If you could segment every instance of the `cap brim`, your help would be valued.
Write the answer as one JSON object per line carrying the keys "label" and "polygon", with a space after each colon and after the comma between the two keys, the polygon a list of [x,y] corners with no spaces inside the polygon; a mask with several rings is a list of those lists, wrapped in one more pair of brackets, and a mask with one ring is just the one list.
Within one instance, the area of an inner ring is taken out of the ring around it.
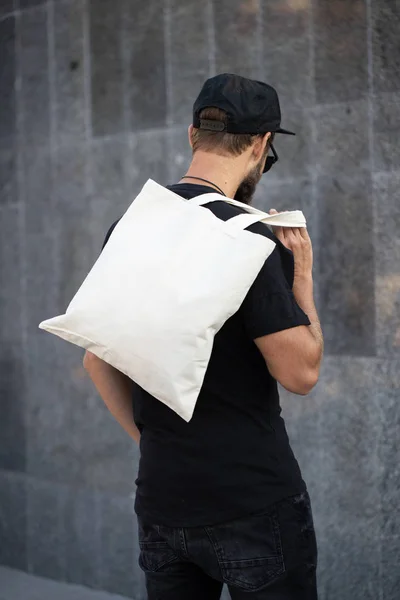
{"label": "cap brim", "polygon": [[282,128],[279,128],[275,130],[275,133],[279,133],[284,134],[291,135],[295,136],[297,134],[295,133],[290,131]]}

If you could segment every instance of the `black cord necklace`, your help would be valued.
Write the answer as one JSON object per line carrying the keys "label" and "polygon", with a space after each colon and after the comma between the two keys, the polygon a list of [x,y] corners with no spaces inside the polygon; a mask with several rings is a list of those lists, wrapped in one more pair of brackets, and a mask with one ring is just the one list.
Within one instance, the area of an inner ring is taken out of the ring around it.
{"label": "black cord necklace", "polygon": [[189,178],[199,180],[210,184],[216,188],[222,195],[226,197],[226,194],[223,192],[221,188],[214,183],[206,179],[200,177],[190,176],[184,176],[180,179],[184,179]]}

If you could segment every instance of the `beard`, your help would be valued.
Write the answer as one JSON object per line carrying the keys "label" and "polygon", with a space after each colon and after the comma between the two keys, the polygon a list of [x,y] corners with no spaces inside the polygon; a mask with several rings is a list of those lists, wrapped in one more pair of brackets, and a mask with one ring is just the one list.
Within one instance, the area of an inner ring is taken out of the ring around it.
{"label": "beard", "polygon": [[245,178],[239,186],[234,197],[234,199],[240,202],[250,205],[256,190],[257,185],[259,182],[262,176],[267,155],[267,151],[263,157],[260,162]]}

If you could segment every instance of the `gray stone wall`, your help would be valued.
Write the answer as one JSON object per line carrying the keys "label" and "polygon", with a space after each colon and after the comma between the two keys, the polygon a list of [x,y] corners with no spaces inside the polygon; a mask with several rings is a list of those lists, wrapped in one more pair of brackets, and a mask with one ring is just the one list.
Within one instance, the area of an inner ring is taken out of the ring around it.
{"label": "gray stone wall", "polygon": [[138,569],[132,496],[138,455],[136,448],[107,412],[82,371],[80,350],[36,329],[40,320],[63,312],[99,252],[105,233],[149,175],[162,183],[175,182],[189,161],[186,131],[192,102],[205,77],[225,70],[263,79],[275,85],[281,96],[284,125],[298,132],[298,137],[276,140],[280,162],[260,185],[256,205],[266,208],[301,208],[306,213],[314,241],[318,303],[326,338],[326,357],[319,385],[307,399],[283,394],[284,414],[312,496],[320,550],[320,587],[322,600],[395,600],[400,592],[400,470],[398,461],[400,414],[400,202],[400,143],[400,4],[396,0],[197,0],[1,0],[0,5],[0,501],[0,563],[47,577],[88,585],[143,599],[143,581]]}

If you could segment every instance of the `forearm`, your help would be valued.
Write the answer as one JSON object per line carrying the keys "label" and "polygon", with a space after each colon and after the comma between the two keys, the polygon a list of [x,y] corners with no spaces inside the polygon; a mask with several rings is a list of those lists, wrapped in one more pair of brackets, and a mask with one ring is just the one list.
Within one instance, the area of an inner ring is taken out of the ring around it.
{"label": "forearm", "polygon": [[313,285],[312,275],[308,277],[296,278],[295,279],[293,290],[296,300],[300,307],[307,315],[310,321],[309,331],[312,337],[314,350],[312,353],[313,362],[315,362],[315,366],[319,367],[322,360],[324,345],[323,335],[317,311],[314,300]]}
{"label": "forearm", "polygon": [[132,404],[132,396],[133,382],[125,375],[107,363],[90,353],[86,353],[84,361],[84,366],[104,402],[111,413],[132,439],[138,443],[140,439],[140,433],[135,424],[133,419]]}

